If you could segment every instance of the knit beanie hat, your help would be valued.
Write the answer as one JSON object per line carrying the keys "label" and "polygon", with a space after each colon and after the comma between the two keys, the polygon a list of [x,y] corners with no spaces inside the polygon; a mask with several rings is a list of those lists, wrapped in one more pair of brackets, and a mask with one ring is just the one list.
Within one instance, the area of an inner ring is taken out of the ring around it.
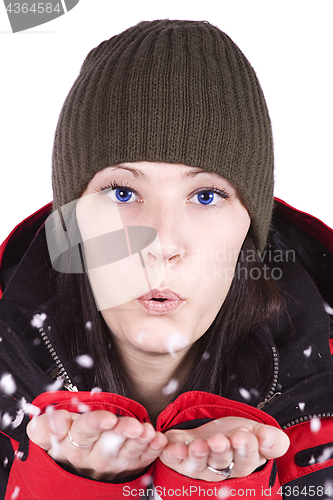
{"label": "knit beanie hat", "polygon": [[126,162],[144,161],[183,164],[216,173],[230,181],[237,189],[251,217],[251,225],[258,251],[262,251],[266,243],[273,206],[273,145],[270,120],[262,90],[253,69],[241,51],[227,35],[207,22],[176,20],[143,21],[102,43],[88,54],[63,106],[59,119],[54,140],[52,176],[55,209],[79,198],[94,175],[106,167]]}

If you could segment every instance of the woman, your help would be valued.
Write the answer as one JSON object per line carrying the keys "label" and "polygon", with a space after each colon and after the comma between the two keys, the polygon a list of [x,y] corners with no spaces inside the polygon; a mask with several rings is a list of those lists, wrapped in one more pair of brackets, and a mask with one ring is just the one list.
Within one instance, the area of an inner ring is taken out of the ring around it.
{"label": "woman", "polygon": [[[3,245],[1,317],[2,333],[2,431],[11,438],[16,457],[11,469],[5,498],[140,498],[145,494],[163,498],[174,496],[243,497],[247,492],[259,498],[298,495],[297,488],[304,487],[303,495],[329,496],[330,459],[332,369],[328,342],[330,301],[331,232],[317,221],[299,213],[296,225],[294,211],[281,203],[276,206],[273,219],[273,152],[270,122],[263,94],[253,69],[235,44],[221,31],[205,22],[163,20],[140,23],[96,47],[87,57],[63,107],[56,132],[53,157],[53,213],[49,205],[27,220]],[[10,444],[3,438],[6,453],[5,470],[10,466]],[[320,227],[321,237],[312,237]],[[311,257],[321,254],[322,262]],[[310,231],[303,229],[310,220]]]}

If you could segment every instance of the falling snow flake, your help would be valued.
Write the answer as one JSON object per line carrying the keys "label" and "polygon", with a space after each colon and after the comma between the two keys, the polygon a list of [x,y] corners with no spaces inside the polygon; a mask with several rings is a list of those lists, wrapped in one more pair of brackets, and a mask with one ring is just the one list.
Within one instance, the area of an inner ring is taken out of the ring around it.
{"label": "falling snow flake", "polygon": [[102,392],[102,389],[99,387],[95,387],[90,391],[90,395],[91,395]]}
{"label": "falling snow flake", "polygon": [[172,357],[176,357],[175,349],[178,350],[185,348],[188,344],[188,339],[183,335],[179,333],[175,333],[167,340],[166,345],[167,348]]}
{"label": "falling snow flake", "polygon": [[313,433],[315,433],[319,431],[321,427],[321,423],[320,419],[316,418],[313,418],[310,422],[310,428]]}
{"label": "falling snow flake", "polygon": [[175,379],[171,379],[167,385],[168,386],[163,387],[162,392],[162,393],[166,395],[173,394],[178,388],[179,384],[177,380]]}
{"label": "falling snow flake", "polygon": [[330,305],[325,302],[324,303],[324,308],[325,310],[329,315],[333,315],[333,308],[331,307],[330,306]]}
{"label": "falling snow flake", "polygon": [[251,397],[249,390],[248,392],[245,388],[241,388],[240,387],[239,392],[241,395],[245,400],[249,400]]}
{"label": "falling snow flake", "polygon": [[77,356],[75,360],[77,364],[84,368],[92,368],[94,364],[92,357],[86,354],[84,355]]}
{"label": "falling snow flake", "polygon": [[150,484],[152,479],[151,476],[152,475],[146,474],[143,476],[142,476],[140,481],[142,486],[145,487],[146,487]]}
{"label": "falling snow flake", "polygon": [[7,412],[3,414],[1,420],[1,427],[4,429],[10,426],[12,422],[12,419],[9,413]]}
{"label": "falling snow flake", "polygon": [[61,377],[60,379],[54,380],[56,381],[46,387],[46,391],[49,392],[55,392],[61,389],[63,385],[64,381]]}
{"label": "falling snow flake", "polygon": [[18,486],[16,486],[11,496],[11,499],[14,500],[18,497],[20,491],[20,487]]}
{"label": "falling snow flake", "polygon": [[309,357],[311,355],[312,351],[312,346],[309,346],[308,348],[303,351],[303,353],[305,357]]}
{"label": "falling snow flake", "polygon": [[32,416],[37,416],[39,415],[41,411],[40,408],[32,404],[27,402],[25,398],[23,397],[20,401],[20,407],[23,411],[23,412]]}
{"label": "falling snow flake", "polygon": [[125,441],[125,437],[118,434],[111,430],[112,431],[104,431],[99,439],[100,444],[102,453],[106,455],[111,454],[117,456],[119,451],[121,447]]}
{"label": "falling snow flake", "polygon": [[305,403],[303,402],[299,402],[298,404],[298,408],[303,412],[305,408]]}
{"label": "falling snow flake", "polygon": [[88,405],[87,405],[83,403],[79,403],[78,406],[78,411],[81,413],[86,413],[92,410],[91,409]]}
{"label": "falling snow flake", "polygon": [[4,373],[1,378],[0,381],[0,390],[1,390],[6,393],[6,394],[11,395],[16,391],[16,384],[14,380],[14,379],[10,373]]}
{"label": "falling snow flake", "polygon": [[328,460],[332,458],[333,452],[333,447],[331,446],[329,447],[324,448],[323,453],[318,457],[317,461],[319,462],[323,462]]}
{"label": "falling snow flake", "polygon": [[47,317],[45,313],[40,313],[42,314],[36,314],[34,315],[32,320],[31,321],[31,325],[36,328],[40,328],[43,327],[44,322],[46,318]]}

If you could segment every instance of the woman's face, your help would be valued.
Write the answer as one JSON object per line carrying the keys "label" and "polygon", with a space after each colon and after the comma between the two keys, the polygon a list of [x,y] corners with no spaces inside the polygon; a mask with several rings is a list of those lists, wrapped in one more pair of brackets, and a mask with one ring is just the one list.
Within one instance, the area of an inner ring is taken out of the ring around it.
{"label": "woman's face", "polygon": [[[98,307],[112,332],[125,346],[130,346],[141,351],[156,353],[174,352],[185,350],[204,334],[212,323],[224,301],[230,287],[238,256],[250,225],[250,217],[234,187],[226,180],[216,174],[206,172],[199,168],[176,164],[137,162],[108,167],[94,176],[76,206],[77,219],[83,242],[88,275]],[[128,251],[126,256],[121,249],[123,241]],[[152,229],[145,234],[143,225]]]}

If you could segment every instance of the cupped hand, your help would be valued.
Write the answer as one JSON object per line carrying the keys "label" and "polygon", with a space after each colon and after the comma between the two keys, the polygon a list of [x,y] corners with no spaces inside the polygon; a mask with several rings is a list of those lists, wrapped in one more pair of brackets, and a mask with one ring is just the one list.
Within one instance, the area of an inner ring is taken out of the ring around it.
{"label": "cupped hand", "polygon": [[207,468],[208,464],[215,469],[220,470],[227,468],[233,460],[234,464],[230,477],[244,477],[250,474],[268,460],[282,456],[287,450],[289,446],[289,439],[283,431],[270,425],[266,425],[247,419],[239,417],[225,417],[213,421],[191,430],[169,430],[164,434],[168,439],[168,443],[159,457],[164,464],[182,474],[193,478],[217,482],[226,478],[211,471]]}
{"label": "cupped hand", "polygon": [[[45,450],[53,459],[65,464],[69,464],[79,472],[95,479],[104,480],[110,480],[141,472],[157,458],[167,443],[167,438],[162,434],[156,431],[150,423],[140,423],[137,419],[129,417],[118,417],[112,413],[105,411],[94,411],[81,414],[70,413],[64,410],[57,410],[33,418],[28,424],[27,431],[30,440]],[[72,441],[81,446],[78,447],[71,443],[68,434],[69,429]]]}

